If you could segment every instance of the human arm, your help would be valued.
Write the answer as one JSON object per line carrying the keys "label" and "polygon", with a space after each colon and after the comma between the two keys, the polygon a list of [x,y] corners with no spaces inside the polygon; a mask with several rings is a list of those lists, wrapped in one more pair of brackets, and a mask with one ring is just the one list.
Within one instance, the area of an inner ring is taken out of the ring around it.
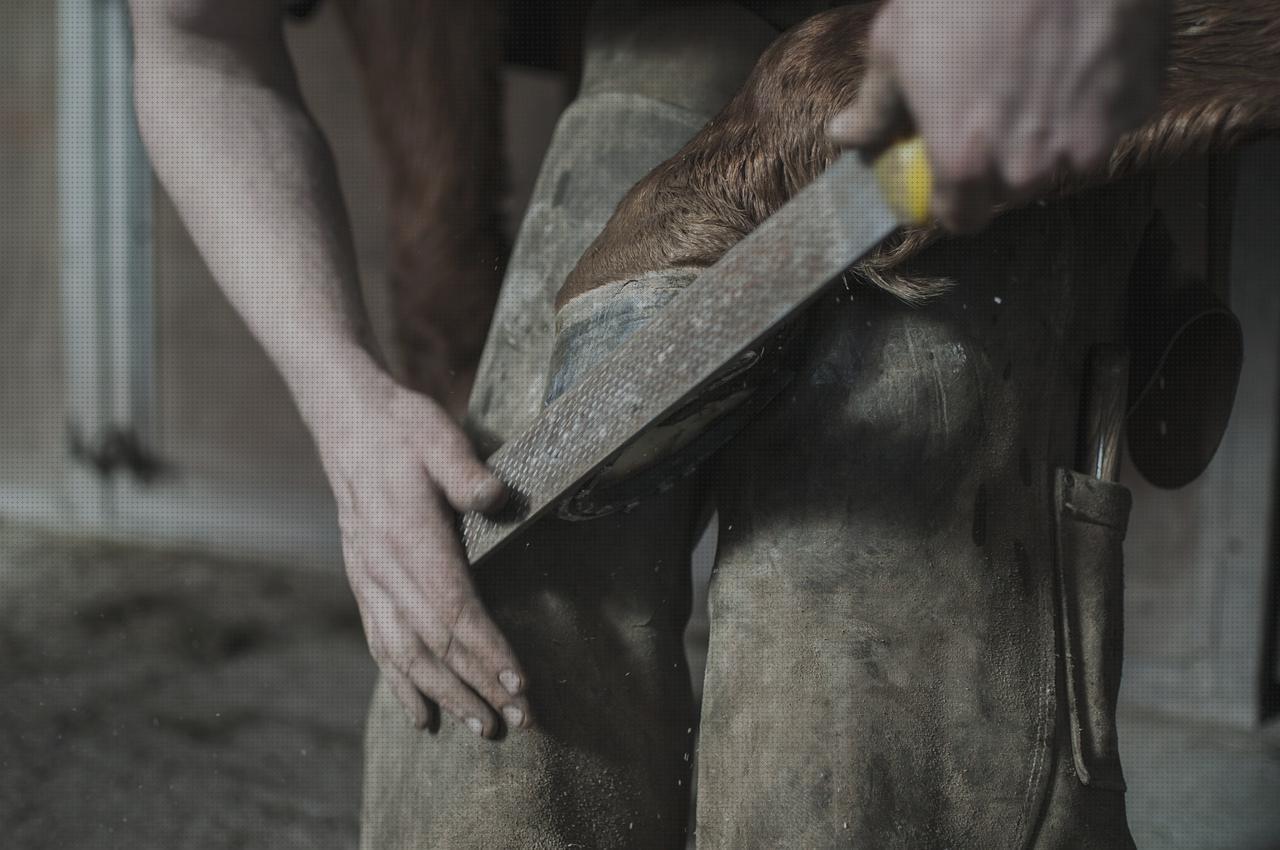
{"label": "human arm", "polygon": [[140,129],[157,173],[223,291],[282,374],[316,443],[337,502],[348,576],[357,598],[371,649],[396,694],[420,727],[431,720],[427,697],[487,736],[497,733],[499,710],[513,727],[530,721],[521,668],[475,593],[453,526],[453,510],[489,509],[501,501],[504,488],[475,457],[464,434],[439,405],[396,384],[369,353],[370,335],[359,293],[354,249],[331,153],[305,107],[285,48],[278,4],[256,0],[131,0],[136,49],[135,96]]}

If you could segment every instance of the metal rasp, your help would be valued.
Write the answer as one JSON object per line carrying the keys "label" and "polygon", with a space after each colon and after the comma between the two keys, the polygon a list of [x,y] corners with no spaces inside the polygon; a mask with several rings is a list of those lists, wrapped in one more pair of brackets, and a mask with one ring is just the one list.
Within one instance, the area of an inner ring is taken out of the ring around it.
{"label": "metal rasp", "polygon": [[646,324],[631,334],[576,384],[552,402],[527,430],[498,449],[487,462],[512,493],[506,508],[493,517],[471,512],[462,518],[462,535],[469,560],[474,567],[567,496],[650,426],[698,395],[725,367],[811,301],[833,280],[876,246],[903,221],[924,219],[930,183],[922,146],[917,139],[896,146],[870,167],[848,152],[703,272]]}

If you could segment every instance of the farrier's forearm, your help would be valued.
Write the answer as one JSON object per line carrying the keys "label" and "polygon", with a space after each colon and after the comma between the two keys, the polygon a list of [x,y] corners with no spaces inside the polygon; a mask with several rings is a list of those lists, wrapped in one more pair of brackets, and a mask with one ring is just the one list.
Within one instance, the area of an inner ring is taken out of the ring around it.
{"label": "farrier's forearm", "polygon": [[309,423],[322,422],[337,403],[336,389],[349,386],[376,367],[364,347],[371,341],[360,297],[354,248],[331,154],[324,139],[304,107],[284,44],[278,17],[256,23],[247,17],[242,30],[207,32],[173,23],[168,12],[144,0],[134,3],[137,52],[135,87],[140,128],[155,168],[218,283],[282,373]]}

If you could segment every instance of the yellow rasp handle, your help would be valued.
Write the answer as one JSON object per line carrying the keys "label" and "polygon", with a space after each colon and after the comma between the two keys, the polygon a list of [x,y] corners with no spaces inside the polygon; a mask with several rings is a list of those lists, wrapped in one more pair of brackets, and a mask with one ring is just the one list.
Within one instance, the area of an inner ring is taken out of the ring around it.
{"label": "yellow rasp handle", "polygon": [[892,146],[875,161],[872,167],[887,204],[904,224],[925,224],[929,219],[929,206],[933,185],[932,174],[923,140],[916,136]]}

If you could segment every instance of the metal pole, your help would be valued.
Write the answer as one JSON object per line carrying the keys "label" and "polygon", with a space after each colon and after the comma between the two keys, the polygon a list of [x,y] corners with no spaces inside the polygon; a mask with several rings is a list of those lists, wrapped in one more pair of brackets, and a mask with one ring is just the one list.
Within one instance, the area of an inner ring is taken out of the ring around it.
{"label": "metal pole", "polygon": [[153,400],[153,338],[150,211],[151,179],[133,116],[130,41],[124,0],[58,0],[58,54],[57,151],[61,249],[61,290],[68,393],[67,404],[69,439],[76,457],[87,462],[71,466],[67,488],[73,520],[92,526],[111,526],[114,514],[111,454],[121,435],[132,435],[135,444],[151,436]]}

